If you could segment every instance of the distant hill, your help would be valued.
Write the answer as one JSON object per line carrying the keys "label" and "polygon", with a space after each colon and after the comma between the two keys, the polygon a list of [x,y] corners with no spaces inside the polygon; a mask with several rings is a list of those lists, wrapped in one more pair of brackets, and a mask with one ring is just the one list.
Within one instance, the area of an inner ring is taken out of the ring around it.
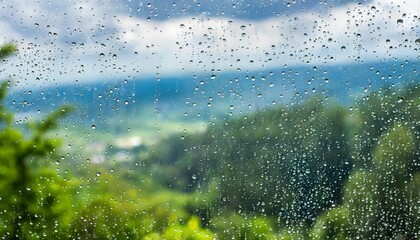
{"label": "distant hill", "polygon": [[244,113],[269,106],[276,103],[285,103],[303,100],[309,92],[322,92],[336,100],[343,103],[348,103],[359,94],[369,94],[369,91],[394,84],[405,84],[420,81],[412,78],[419,66],[419,62],[384,62],[378,63],[329,66],[280,67],[276,69],[248,72],[213,73],[194,76],[186,76],[157,79],[142,79],[140,75],[136,80],[112,80],[98,81],[83,85],[79,84],[50,87],[35,91],[12,89],[7,101],[8,106],[18,114],[30,114],[38,111],[47,112],[63,104],[73,104],[77,106],[76,121],[82,121],[86,119],[100,118],[122,114],[141,114],[143,107],[152,107],[158,112],[182,111],[205,119],[216,114],[237,113]]}

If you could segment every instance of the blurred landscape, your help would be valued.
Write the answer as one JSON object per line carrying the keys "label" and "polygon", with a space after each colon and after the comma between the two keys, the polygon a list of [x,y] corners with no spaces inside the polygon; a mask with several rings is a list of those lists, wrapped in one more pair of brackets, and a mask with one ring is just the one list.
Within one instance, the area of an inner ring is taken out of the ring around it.
{"label": "blurred landscape", "polygon": [[172,240],[239,239],[243,240],[272,239],[322,240],[327,239],[380,239],[413,240],[420,238],[420,75],[419,0],[395,1],[391,0],[283,1],[266,0],[248,1],[197,1],[133,0],[35,1],[2,1],[0,27],[0,239],[165,239]]}
{"label": "blurred landscape", "polygon": [[[5,117],[2,121],[1,166],[1,236],[13,239],[13,234],[30,239],[40,236],[58,238],[177,239],[376,239],[390,238],[417,239],[420,229],[420,164],[420,92],[419,79],[414,78],[418,62],[398,64],[389,63],[329,67],[325,69],[304,68],[253,73],[188,79],[169,79],[114,82],[105,81],[87,86],[63,86],[36,92],[12,89],[1,110],[5,114],[12,111],[17,115],[9,126]],[[74,104],[74,110],[64,118],[54,115],[49,121],[45,114],[65,104]],[[25,155],[19,154],[31,140],[34,145]],[[25,173],[19,170],[19,161],[25,165]],[[28,129],[23,126],[34,121],[40,123],[33,125]],[[44,101],[56,103],[44,109]],[[359,75],[345,76],[356,69]],[[21,131],[24,135],[14,134],[10,131]],[[55,121],[59,127],[51,131]],[[18,182],[24,186],[13,189]]]}

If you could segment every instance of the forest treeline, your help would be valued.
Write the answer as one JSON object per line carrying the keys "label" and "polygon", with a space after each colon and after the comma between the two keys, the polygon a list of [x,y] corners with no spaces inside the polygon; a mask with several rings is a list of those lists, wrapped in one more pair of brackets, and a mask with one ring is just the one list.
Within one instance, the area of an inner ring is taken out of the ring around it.
{"label": "forest treeline", "polygon": [[147,159],[152,166],[150,173],[168,187],[185,191],[200,192],[205,198],[189,208],[209,226],[223,232],[217,235],[230,238],[232,232],[218,225],[223,218],[228,229],[233,214],[241,216],[263,216],[273,229],[290,229],[299,234],[294,238],[329,239],[381,239],[399,236],[409,239],[417,239],[420,231],[420,170],[419,148],[420,126],[420,85],[383,88],[360,99],[352,107],[326,102],[324,95],[316,95],[300,104],[267,110],[230,120],[212,127],[204,135],[174,136],[159,144]]}
{"label": "forest treeline", "polygon": [[[71,168],[63,167],[62,139],[55,138],[52,130],[59,127],[60,119],[73,110],[66,106],[35,122],[29,123],[26,130],[16,127],[13,116],[4,103],[9,84],[4,82],[0,88],[0,235],[5,239],[191,239],[386,239],[390,238],[419,239],[420,228],[420,85],[392,86],[372,92],[348,106],[340,105],[322,95],[314,95],[302,102],[268,109],[213,124],[203,133],[173,135],[156,145],[138,153],[136,159],[130,162],[107,164],[92,164],[88,159]],[[0,59],[14,51],[13,45],[1,47]]]}

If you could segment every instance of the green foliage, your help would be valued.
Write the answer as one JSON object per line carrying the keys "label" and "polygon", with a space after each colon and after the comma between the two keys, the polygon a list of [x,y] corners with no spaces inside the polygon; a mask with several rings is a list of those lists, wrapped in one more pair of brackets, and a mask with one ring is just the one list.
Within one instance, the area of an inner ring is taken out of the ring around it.
{"label": "green foliage", "polygon": [[348,208],[349,214],[349,220],[352,226],[353,235],[362,237],[363,238],[367,238],[373,234],[372,226],[375,224],[378,211],[380,207],[376,204],[378,200],[375,192],[378,186],[378,180],[367,170],[359,170],[354,172],[350,175],[349,180],[345,187],[344,202],[345,207]]}
{"label": "green foliage", "polygon": [[[189,211],[200,215],[219,236],[230,237],[235,235],[219,235],[227,232],[242,232],[236,229],[229,231],[217,224],[220,213],[242,212],[246,215],[253,214],[280,216],[278,225],[297,226],[304,222],[303,226],[311,225],[313,219],[318,218],[311,232],[313,238],[376,238],[396,236],[414,237],[418,215],[415,210],[419,202],[414,193],[412,177],[419,169],[419,104],[420,90],[415,84],[404,89],[391,88],[376,92],[356,105],[356,111],[349,112],[338,106],[323,104],[319,95],[292,107],[262,111],[252,115],[226,121],[223,125],[212,127],[205,133],[197,136],[175,136],[158,145],[148,160],[154,166],[151,174],[167,180],[168,186],[190,191],[195,188],[205,201],[196,201],[189,206]],[[217,188],[218,197],[210,190],[210,185]],[[333,205],[340,206],[323,213]]]}
{"label": "green foliage", "polygon": [[5,58],[13,54],[17,49],[15,45],[11,43],[6,43],[8,44],[4,44],[0,46],[0,60]]}
{"label": "green foliage", "polygon": [[381,137],[373,151],[373,167],[377,170],[381,172],[377,173],[382,177],[391,177],[395,178],[400,181],[404,179],[407,174],[409,164],[414,158],[414,153],[415,143],[413,135],[409,130],[400,123],[398,123],[391,131],[385,134],[385,136]]}
{"label": "green foliage", "polygon": [[212,223],[212,227],[217,234],[220,239],[248,239],[252,240],[261,239],[278,239],[275,232],[271,222],[267,219],[263,217],[249,216],[248,218],[237,214],[234,214],[227,217],[222,217],[215,219]]}
{"label": "green foliage", "polygon": [[319,212],[341,199],[341,186],[346,179],[351,166],[345,121],[345,113],[342,108],[335,106],[325,106],[320,97],[315,97],[302,104],[286,109],[265,110],[247,117],[229,120],[223,125],[210,128],[206,133],[196,136],[177,136],[170,138],[157,146],[154,154],[150,155],[148,161],[154,163],[152,174],[169,183],[168,186],[183,190],[208,188],[210,182],[218,181],[219,197],[214,199],[214,208],[229,211],[244,211],[248,213],[268,213],[275,216],[280,214],[283,221],[311,221]]}
{"label": "green foliage", "polygon": [[209,240],[214,239],[214,234],[207,230],[201,228],[199,219],[196,217],[192,217],[185,225],[177,224],[175,224],[166,228],[162,235],[163,239],[184,240]]}
{"label": "green foliage", "polygon": [[420,216],[417,205],[420,203],[420,198],[418,198],[417,190],[412,187],[416,185],[416,179],[412,177],[419,174],[412,171],[410,161],[417,161],[415,154],[415,140],[409,129],[398,123],[388,131],[381,136],[373,150],[373,164],[371,168],[363,170],[358,170],[352,173],[345,188],[344,205],[342,208],[348,209],[349,213],[348,218],[351,225],[348,236],[356,238],[371,238],[375,239],[394,238],[398,236],[405,237],[409,239],[415,239],[418,235],[420,229],[417,220]]}
{"label": "green foliage", "polygon": [[347,208],[343,207],[338,207],[332,209],[324,214],[319,216],[316,223],[313,228],[310,235],[312,239],[333,239],[342,240],[347,239],[349,235],[350,225],[349,220],[350,216]]}
{"label": "green foliage", "polygon": [[[12,125],[13,114],[7,111],[4,102],[9,84],[7,82],[0,85],[0,182],[0,203],[1,209],[6,209],[0,216],[1,227],[0,234],[9,238],[31,239],[40,236],[48,237],[57,236],[64,233],[65,225],[69,223],[69,217],[71,213],[71,206],[69,201],[61,195],[70,189],[69,184],[50,170],[46,168],[49,158],[54,156],[55,151],[59,145],[59,141],[48,136],[48,132],[57,126],[58,119],[69,112],[69,108],[63,108],[49,115],[44,119],[30,128],[32,130],[30,134],[26,134],[20,129]],[[0,58],[4,58],[16,49],[13,45],[7,44],[0,47]]]}
{"label": "green foliage", "polygon": [[352,142],[353,155],[355,155],[355,162],[357,167],[367,167],[371,165],[373,149],[380,136],[387,132],[398,122],[403,123],[408,127],[413,129],[417,138],[420,133],[420,115],[419,106],[420,86],[418,85],[410,85],[403,88],[395,87],[389,87],[373,93],[366,97],[358,101],[357,106],[358,111],[355,114],[356,129],[354,138],[348,140]]}
{"label": "green foliage", "polygon": [[106,200],[97,200],[91,202],[83,208],[79,209],[74,221],[72,223],[72,234],[71,238],[76,239],[76,238],[83,239],[129,239],[134,237],[134,234],[130,228],[126,225],[126,221],[122,211],[119,211],[113,203]]}

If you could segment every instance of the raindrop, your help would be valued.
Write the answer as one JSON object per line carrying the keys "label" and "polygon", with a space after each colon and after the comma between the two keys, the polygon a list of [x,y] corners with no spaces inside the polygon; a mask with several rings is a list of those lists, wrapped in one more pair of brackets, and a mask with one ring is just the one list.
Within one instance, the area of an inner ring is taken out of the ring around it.
{"label": "raindrop", "polygon": [[212,74],[214,75],[211,75],[210,79],[214,80],[215,78],[216,80],[216,75]]}
{"label": "raindrop", "polygon": [[403,23],[403,19],[398,19],[397,22],[397,24],[402,24]]}
{"label": "raindrop", "polygon": [[103,58],[105,57],[105,54],[104,53],[100,53],[100,57]]}
{"label": "raindrop", "polygon": [[96,174],[97,177],[100,177],[101,175],[100,171],[99,173],[98,171]]}
{"label": "raindrop", "polygon": [[39,24],[37,23],[34,24],[35,28],[39,28]]}
{"label": "raindrop", "polygon": [[415,42],[417,45],[420,45],[420,38],[418,39],[416,39]]}
{"label": "raindrop", "polygon": [[91,126],[92,129],[96,129],[96,126],[94,125]]}

